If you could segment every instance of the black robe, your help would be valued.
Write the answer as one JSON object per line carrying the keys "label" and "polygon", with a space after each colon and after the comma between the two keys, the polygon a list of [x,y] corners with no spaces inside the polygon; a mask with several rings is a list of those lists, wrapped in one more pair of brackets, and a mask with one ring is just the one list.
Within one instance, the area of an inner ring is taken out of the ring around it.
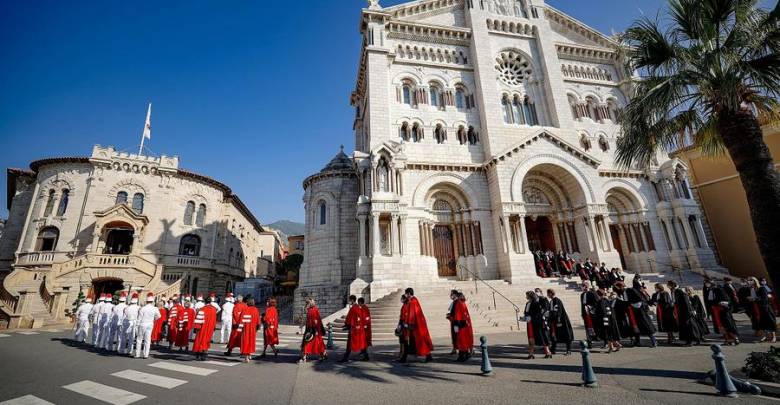
{"label": "black robe", "polygon": [[614,305],[615,315],[620,331],[620,335],[623,337],[632,337],[636,335],[638,331],[632,325],[629,313],[630,309],[630,305],[625,290],[621,291],[613,287],[613,291],[617,294]]}
{"label": "black robe", "polygon": [[[597,294],[592,290],[580,294],[581,316],[586,329],[587,338],[591,340],[601,335],[599,332],[602,326],[602,324],[596,313],[598,301]],[[589,328],[589,322],[591,331]]]}
{"label": "black robe", "polygon": [[736,323],[733,317],[733,309],[731,306],[731,302],[726,293],[721,287],[714,286],[709,289],[706,301],[710,302],[710,306],[709,306],[714,330],[718,333],[724,334],[727,333],[738,334],[738,331]]}
{"label": "black robe", "polygon": [[696,312],[696,321],[702,336],[704,336],[710,333],[707,321],[707,312],[699,297],[695,295],[690,297],[691,303],[693,307]]}
{"label": "black robe", "polygon": [[526,319],[529,344],[531,344],[531,340],[533,340],[533,344],[540,346],[547,346],[550,344],[549,329],[548,321],[546,316],[547,308],[541,299],[527,302],[524,313]]}
{"label": "black robe", "polygon": [[632,312],[629,314],[631,323],[635,333],[648,336],[656,334],[656,328],[649,314],[649,308],[641,291],[633,288],[626,290],[626,295],[630,306],[629,309]]}
{"label": "black robe", "polygon": [[651,303],[656,306],[656,315],[658,330],[662,332],[675,332],[678,330],[674,312],[674,306],[672,302],[670,293],[666,291],[653,293]]}
{"label": "black robe", "polygon": [[571,343],[574,339],[574,335],[570,320],[562,302],[559,298],[555,297],[550,300],[549,315],[549,321],[551,332],[552,340],[558,343]]}
{"label": "black robe", "polygon": [[616,316],[615,303],[616,305],[617,300],[611,300],[604,298],[599,301],[597,308],[598,308],[597,312],[601,325],[602,325],[600,337],[606,341],[619,341],[621,337],[619,325]]}
{"label": "black robe", "polygon": [[773,304],[770,298],[770,294],[766,288],[761,286],[753,291],[756,293],[754,298],[751,294],[752,302],[751,301],[752,307],[753,318],[755,318],[753,330],[771,331],[776,331],[777,327],[777,321],[774,312]]}
{"label": "black robe", "polygon": [[698,324],[696,320],[697,314],[693,306],[689,297],[685,291],[679,288],[676,288],[673,293],[674,305],[676,312],[680,339],[687,343],[694,341],[701,341],[702,337],[702,333],[699,328]]}

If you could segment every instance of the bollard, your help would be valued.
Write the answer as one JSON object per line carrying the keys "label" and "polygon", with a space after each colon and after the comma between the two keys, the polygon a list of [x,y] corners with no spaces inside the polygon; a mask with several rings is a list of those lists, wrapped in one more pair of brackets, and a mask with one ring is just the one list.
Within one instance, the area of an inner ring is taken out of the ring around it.
{"label": "bollard", "polygon": [[734,377],[730,377],[736,389],[740,392],[747,393],[753,395],[761,395],[762,391],[760,387],[747,381],[742,380]]}
{"label": "bollard", "polygon": [[591,364],[590,357],[590,352],[585,341],[580,341],[580,345],[582,358],[582,374],[583,386],[590,388],[598,388],[598,383],[597,378]]}
{"label": "bollard", "polygon": [[327,339],[326,348],[330,350],[334,348],[332,332],[332,326],[333,325],[329,324],[327,330]]}
{"label": "bollard", "polygon": [[488,352],[487,339],[484,335],[480,337],[480,346],[482,359],[481,366],[481,370],[482,374],[486,376],[492,374],[492,366],[489,359]]}
{"label": "bollard", "polygon": [[725,359],[721,346],[717,344],[714,344],[710,346],[713,353],[712,357],[715,363],[715,386],[719,394],[725,396],[734,398],[738,396],[736,393],[737,390],[726,368]]}

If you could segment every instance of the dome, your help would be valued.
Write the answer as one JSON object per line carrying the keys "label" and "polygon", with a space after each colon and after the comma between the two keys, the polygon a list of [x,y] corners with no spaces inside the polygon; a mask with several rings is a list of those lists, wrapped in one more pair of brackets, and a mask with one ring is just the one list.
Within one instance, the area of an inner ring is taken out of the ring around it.
{"label": "dome", "polygon": [[352,161],[343,151],[343,144],[340,150],[334,157],[321,171],[322,172],[344,170],[349,170],[353,168]]}

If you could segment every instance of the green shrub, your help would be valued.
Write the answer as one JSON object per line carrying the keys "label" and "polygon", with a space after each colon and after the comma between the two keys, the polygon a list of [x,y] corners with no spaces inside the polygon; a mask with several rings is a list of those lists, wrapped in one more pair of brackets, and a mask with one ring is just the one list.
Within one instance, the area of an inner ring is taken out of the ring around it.
{"label": "green shrub", "polygon": [[751,352],[747,358],[745,367],[743,367],[743,372],[750,378],[776,383],[780,383],[780,349],[772,346],[767,353],[759,352]]}

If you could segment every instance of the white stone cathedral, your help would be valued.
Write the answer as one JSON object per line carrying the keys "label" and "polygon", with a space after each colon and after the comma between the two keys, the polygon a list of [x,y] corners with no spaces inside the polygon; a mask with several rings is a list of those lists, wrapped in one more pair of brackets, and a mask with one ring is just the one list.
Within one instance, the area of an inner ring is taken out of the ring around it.
{"label": "white stone cathedral", "polygon": [[298,296],[315,295],[327,314],[342,307],[349,293],[375,300],[407,285],[424,285],[442,279],[504,279],[514,284],[535,281],[534,251],[569,252],[575,259],[590,260],[634,272],[661,272],[681,268],[699,271],[718,268],[701,212],[686,181],[686,167],[660,150],[651,167],[624,169],[614,163],[616,137],[620,137],[620,113],[630,94],[616,41],[539,0],[418,0],[383,9],[376,0],[363,9],[360,30],[362,45],[355,88],[350,100],[354,108],[355,150],[350,157],[341,151],[323,170],[305,179],[306,249]]}

